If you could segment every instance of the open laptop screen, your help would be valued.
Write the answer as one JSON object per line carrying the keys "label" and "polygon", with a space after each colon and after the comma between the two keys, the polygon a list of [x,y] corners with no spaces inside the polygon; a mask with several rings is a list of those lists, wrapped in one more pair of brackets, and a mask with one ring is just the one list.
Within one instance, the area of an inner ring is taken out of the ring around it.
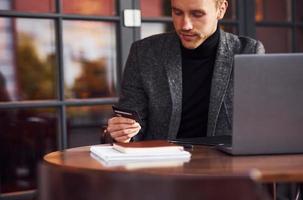
{"label": "open laptop screen", "polygon": [[286,153],[303,153],[303,147],[302,143],[303,139],[303,54],[265,54],[263,55],[236,55],[234,65],[234,85],[232,147],[232,154],[263,154]]}

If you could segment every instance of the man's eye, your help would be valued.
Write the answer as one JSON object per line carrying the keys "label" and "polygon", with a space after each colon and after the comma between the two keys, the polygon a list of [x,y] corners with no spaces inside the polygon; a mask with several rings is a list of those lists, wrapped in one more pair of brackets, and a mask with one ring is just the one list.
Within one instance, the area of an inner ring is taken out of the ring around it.
{"label": "man's eye", "polygon": [[182,12],[177,10],[173,10],[173,12],[174,14],[180,16],[178,15],[182,15]]}
{"label": "man's eye", "polygon": [[204,16],[204,13],[200,12],[194,12],[193,11],[192,16],[198,18]]}

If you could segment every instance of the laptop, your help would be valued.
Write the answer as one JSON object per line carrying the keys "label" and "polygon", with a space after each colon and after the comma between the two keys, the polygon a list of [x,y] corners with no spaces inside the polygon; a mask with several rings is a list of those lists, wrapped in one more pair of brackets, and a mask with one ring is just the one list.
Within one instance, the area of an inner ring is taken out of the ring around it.
{"label": "laptop", "polygon": [[185,146],[186,148],[186,145],[196,145],[211,146],[215,146],[221,144],[231,144],[231,135],[219,135],[217,136],[209,136],[203,137],[185,138],[181,138],[173,139],[169,140],[169,142]]}
{"label": "laptop", "polygon": [[234,88],[233,111],[233,123],[231,145],[221,144],[216,146],[221,150],[232,155],[245,155],[278,154],[303,153],[303,54],[298,53],[296,54],[275,54],[253,55],[236,55],[234,61]]}

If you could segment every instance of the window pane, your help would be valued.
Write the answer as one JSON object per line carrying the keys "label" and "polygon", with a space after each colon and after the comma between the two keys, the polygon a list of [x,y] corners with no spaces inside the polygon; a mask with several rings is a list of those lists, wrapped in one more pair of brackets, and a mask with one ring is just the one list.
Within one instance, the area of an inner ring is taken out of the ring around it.
{"label": "window pane", "polygon": [[297,37],[296,46],[297,44],[296,48],[297,52],[303,52],[303,26],[302,28],[298,28],[296,32],[296,39]]}
{"label": "window pane", "polygon": [[37,163],[42,160],[42,158],[45,154],[57,149],[57,129],[58,131],[57,123],[58,121],[56,109],[48,108],[50,109],[17,109],[11,110],[0,109],[0,159],[1,165],[0,169],[1,175],[0,182],[1,180],[1,193],[4,193],[18,191],[34,189],[36,188],[36,178]]}
{"label": "window pane", "polygon": [[303,22],[303,0],[296,0],[296,20],[300,22]]}
{"label": "window pane", "polygon": [[227,32],[232,33],[237,35],[238,33],[238,28],[236,26],[230,25],[226,25],[222,24],[221,23],[220,28]]}
{"label": "window pane", "polygon": [[156,34],[172,31],[174,30],[172,23],[142,23],[141,30],[141,38],[143,38]]}
{"label": "window pane", "polygon": [[55,4],[54,0],[0,0],[0,10],[10,10],[26,12],[54,12],[55,10]]}
{"label": "window pane", "polygon": [[256,29],[257,37],[257,39],[261,41],[264,45],[267,53],[282,53],[291,52],[292,50],[291,44],[292,39],[291,30],[287,28],[270,28],[260,27]]}
{"label": "window pane", "polygon": [[291,9],[291,1],[289,0],[282,0],[276,1],[278,0],[255,0],[256,5],[255,16],[255,20],[259,22],[262,21],[291,21],[291,14],[292,16]]}
{"label": "window pane", "polygon": [[111,105],[103,105],[101,106],[91,106],[71,107],[67,108],[67,115],[68,141],[69,147],[86,146],[84,145],[100,144],[101,135],[102,127],[107,124],[108,119],[112,116],[112,109]]}
{"label": "window pane", "polygon": [[229,0],[228,3],[228,8],[224,17],[224,19],[236,20],[237,18],[237,0]]}
{"label": "window pane", "polygon": [[167,16],[171,16],[171,8],[170,1],[168,0],[140,0],[140,2],[142,14],[143,17],[152,17]]}
{"label": "window pane", "polygon": [[63,12],[65,13],[72,14],[91,15],[102,15],[111,16],[116,15],[116,8],[115,6],[117,1],[113,0],[67,0],[62,0],[63,8]]}
{"label": "window pane", "polygon": [[52,20],[38,19],[8,18],[0,18],[0,35],[2,39],[0,41],[0,80],[1,86],[0,97],[0,101],[38,100],[49,99],[54,99],[56,96],[56,81],[55,77],[56,73],[56,62],[54,29],[54,24]]}
{"label": "window pane", "polygon": [[113,23],[80,21],[64,21],[63,25],[64,51],[65,86],[65,92],[66,98],[76,98],[80,99],[85,98],[93,98],[115,96],[116,94],[116,68],[116,25]]}

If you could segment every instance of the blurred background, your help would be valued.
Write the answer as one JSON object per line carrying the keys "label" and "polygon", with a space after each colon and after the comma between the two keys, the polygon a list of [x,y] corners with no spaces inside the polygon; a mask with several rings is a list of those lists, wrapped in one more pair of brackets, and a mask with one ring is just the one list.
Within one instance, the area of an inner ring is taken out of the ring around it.
{"label": "blurred background", "polygon": [[[100,143],[100,137],[102,126],[106,124],[108,118],[112,116],[111,105],[117,102],[117,98],[124,65],[132,42],[156,34],[173,30],[170,14],[170,0],[0,0],[0,165],[0,199],[35,199],[37,183],[36,171],[38,163],[46,153],[67,148],[96,144]],[[229,9],[224,19],[219,24],[224,30],[237,34],[249,36],[262,41],[265,46],[267,53],[303,52],[303,0],[229,0]],[[124,26],[124,9],[135,9],[141,11],[141,26],[131,27]]]}

